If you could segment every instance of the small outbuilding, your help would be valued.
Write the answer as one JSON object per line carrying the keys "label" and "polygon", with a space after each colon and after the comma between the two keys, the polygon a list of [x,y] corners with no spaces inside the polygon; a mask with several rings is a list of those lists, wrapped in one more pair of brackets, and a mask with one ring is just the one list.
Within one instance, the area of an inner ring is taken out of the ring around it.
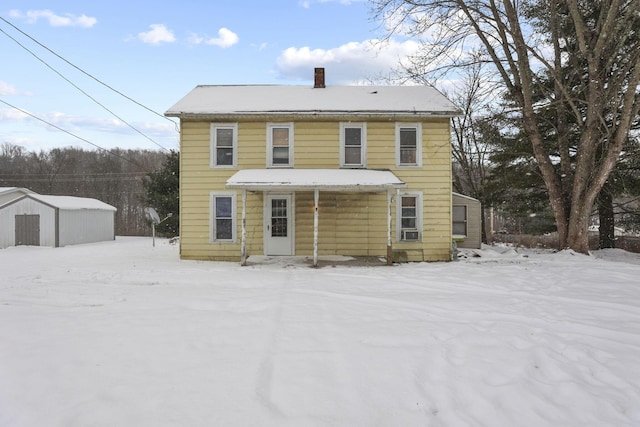
{"label": "small outbuilding", "polygon": [[0,204],[0,248],[22,245],[60,247],[68,245],[110,240],[115,240],[115,218],[116,208],[96,199],[67,196],[40,195],[33,192],[29,192],[10,199]]}
{"label": "small outbuilding", "polygon": [[477,199],[454,192],[452,195],[452,233],[458,248],[477,249],[481,248],[482,236],[481,202]]}

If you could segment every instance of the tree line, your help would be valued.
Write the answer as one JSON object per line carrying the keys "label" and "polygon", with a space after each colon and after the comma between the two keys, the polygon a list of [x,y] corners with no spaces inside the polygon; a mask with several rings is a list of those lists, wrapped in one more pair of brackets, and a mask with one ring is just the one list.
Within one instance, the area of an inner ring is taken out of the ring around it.
{"label": "tree line", "polygon": [[[161,151],[116,149],[108,151],[94,151],[71,147],[63,148],[54,148],[48,151],[30,152],[20,146],[5,143],[0,146],[0,187],[22,187],[44,195],[62,195],[95,198],[117,208],[115,226],[117,235],[128,235],[133,236],[150,235],[151,229],[143,209],[149,205],[147,190],[154,175],[161,171],[170,154]],[[175,193],[175,204],[177,207],[177,193]],[[164,215],[169,212],[159,212]]]}

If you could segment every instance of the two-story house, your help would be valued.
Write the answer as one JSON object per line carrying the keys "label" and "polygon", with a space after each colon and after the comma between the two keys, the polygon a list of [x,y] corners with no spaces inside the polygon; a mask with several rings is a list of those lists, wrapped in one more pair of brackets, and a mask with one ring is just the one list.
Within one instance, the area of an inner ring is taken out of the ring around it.
{"label": "two-story house", "polygon": [[317,68],[314,86],[246,85],[232,86],[198,86],[165,113],[180,120],[180,254],[183,259],[214,260],[240,260],[243,264],[250,255],[313,255],[315,265],[319,255],[379,256],[431,261],[450,260],[452,243],[452,207],[450,119],[460,111],[438,91],[428,86],[325,86],[324,69]]}

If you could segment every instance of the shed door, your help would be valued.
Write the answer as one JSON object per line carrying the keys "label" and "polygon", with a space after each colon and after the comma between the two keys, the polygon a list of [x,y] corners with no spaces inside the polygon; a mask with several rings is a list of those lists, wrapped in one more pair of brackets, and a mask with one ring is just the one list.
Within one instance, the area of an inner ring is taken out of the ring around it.
{"label": "shed door", "polygon": [[40,246],[40,215],[30,215],[27,214],[23,215],[15,215],[15,246],[21,245]]}

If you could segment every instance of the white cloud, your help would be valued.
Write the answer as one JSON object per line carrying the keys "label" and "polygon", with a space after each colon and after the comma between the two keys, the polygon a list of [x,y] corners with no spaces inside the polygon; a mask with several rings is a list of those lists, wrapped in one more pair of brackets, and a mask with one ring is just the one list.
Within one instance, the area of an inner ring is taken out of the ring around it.
{"label": "white cloud", "polygon": [[137,38],[144,43],[153,44],[168,43],[173,43],[176,39],[172,31],[168,29],[165,25],[161,24],[150,24],[150,31],[138,33]]}
{"label": "white cloud", "polygon": [[30,117],[26,114],[16,109],[0,109],[0,121],[22,121]]}
{"label": "white cloud", "polygon": [[66,13],[63,15],[59,15],[47,9],[42,10],[29,10],[24,13],[18,10],[10,10],[9,15],[13,18],[22,19],[29,23],[36,23],[38,20],[43,19],[47,20],[51,26],[58,27],[81,27],[88,28],[92,27],[97,23],[97,19],[83,14],[79,16],[70,13]]}
{"label": "white cloud", "polygon": [[228,29],[223,27],[218,32],[219,38],[212,38],[206,41],[207,44],[214,45],[224,48],[230,47],[238,43],[239,39],[237,34]]}
{"label": "white cloud", "polygon": [[195,33],[190,33],[188,39],[188,43],[194,45],[198,45],[204,42],[204,38]]}
{"label": "white cloud", "polygon": [[[126,124],[114,118],[103,118],[72,115],[61,112],[49,112],[47,113],[35,113],[34,116],[70,132],[75,132],[80,130],[85,131],[120,133],[124,133],[133,132]],[[35,123],[50,131],[59,132],[57,130],[43,122],[33,117],[18,110],[12,109],[4,109],[0,111],[0,120],[18,122],[22,122],[27,121]],[[149,124],[145,124],[144,127],[149,128]]]}
{"label": "white cloud", "polygon": [[351,42],[335,48],[327,49],[312,49],[308,47],[291,47],[282,52],[277,59],[277,71],[283,78],[307,80],[311,79],[313,75],[313,68],[319,66],[327,68],[327,82],[337,84],[352,84],[385,76],[398,67],[403,60],[417,52],[420,44],[412,40],[401,42],[393,40],[383,42],[376,39],[372,39],[361,42]]}
{"label": "white cloud", "polygon": [[18,94],[18,90],[13,86],[5,82],[1,81],[0,82],[0,95],[16,95]]}
{"label": "white cloud", "polygon": [[195,33],[190,33],[188,40],[190,44],[198,45],[203,43],[209,45],[214,45],[223,48],[228,48],[238,43],[239,42],[239,38],[237,34],[227,28],[223,27],[218,30],[218,37],[207,38],[207,37],[199,35]]}

